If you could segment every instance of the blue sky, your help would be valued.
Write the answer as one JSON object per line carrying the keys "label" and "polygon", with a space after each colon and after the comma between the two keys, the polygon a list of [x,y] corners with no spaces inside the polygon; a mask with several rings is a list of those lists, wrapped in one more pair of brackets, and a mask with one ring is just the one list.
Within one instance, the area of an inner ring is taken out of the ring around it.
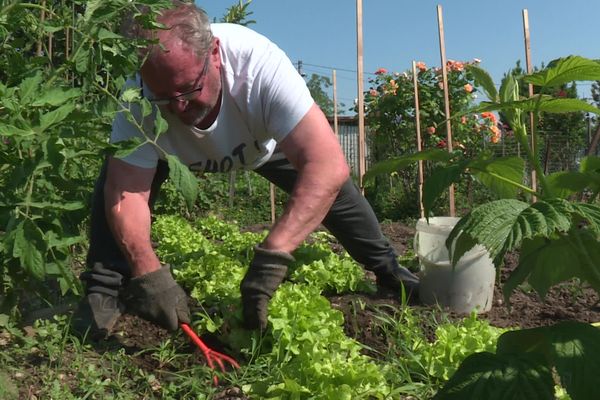
{"label": "blue sky", "polygon": [[[497,84],[505,72],[512,68],[519,59],[525,65],[522,10],[527,8],[529,15],[532,63],[537,66],[559,57],[575,54],[590,58],[600,58],[600,41],[597,30],[600,19],[600,0],[437,0],[394,1],[390,0],[363,0],[363,26],[365,89],[369,88],[368,75],[382,66],[392,72],[400,72],[410,69],[412,60],[425,62],[429,66],[440,66],[440,55],[436,6],[442,5],[447,58],[457,60],[481,59],[483,68],[488,70]],[[332,68],[337,69],[337,87],[338,101],[345,103],[348,109],[357,95],[356,71],[356,0],[253,0],[248,9],[254,13],[249,17],[257,21],[250,28],[268,37],[282,48],[294,63],[302,59],[305,74],[316,73],[330,77]],[[212,17],[220,18],[229,6],[239,0],[205,0],[196,2]],[[580,96],[589,98],[590,82],[579,84]]]}

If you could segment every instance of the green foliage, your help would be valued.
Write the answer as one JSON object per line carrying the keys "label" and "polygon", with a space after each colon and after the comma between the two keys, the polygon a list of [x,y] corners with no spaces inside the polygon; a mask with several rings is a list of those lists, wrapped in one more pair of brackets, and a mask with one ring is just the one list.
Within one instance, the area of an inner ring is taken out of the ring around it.
{"label": "green foliage", "polygon": [[470,316],[456,323],[449,323],[438,326],[435,332],[436,341],[417,353],[416,361],[427,368],[427,373],[446,382],[455,372],[463,361],[469,356],[478,352],[493,352],[498,338],[506,329],[490,326],[488,322],[478,319],[474,312]]}
{"label": "green foliage", "polygon": [[[125,14],[147,29],[157,29],[156,17],[161,10],[172,5],[170,0],[117,0],[108,2],[75,0],[67,2],[36,3],[18,2],[7,3],[0,8],[0,151],[0,183],[4,189],[0,195],[0,257],[3,261],[0,266],[0,313],[18,314],[17,304],[23,290],[38,292],[44,297],[46,279],[57,279],[64,294],[68,291],[79,292],[79,284],[69,267],[73,247],[84,245],[83,226],[86,220],[88,197],[104,154],[126,155],[145,143],[156,145],[156,137],[166,131],[167,125],[160,113],[156,116],[154,138],[142,131],[141,118],[151,115],[152,107],[146,99],[141,98],[139,90],[123,90],[125,81],[139,69],[138,49],[146,46],[148,41],[127,39],[117,32]],[[182,195],[190,209],[198,196],[197,180],[174,155],[165,154],[169,164],[172,187]],[[144,133],[144,138],[112,145],[105,143],[114,115],[120,111],[125,112],[129,120]],[[228,21],[247,24],[249,0],[228,8]]]}
{"label": "green foliage", "polygon": [[[312,97],[319,106],[323,112],[327,116],[333,116],[334,110],[334,105],[333,101],[325,91],[332,85],[331,80],[327,77],[313,73],[307,83],[307,86],[310,92]],[[337,107],[343,107],[343,104],[342,104]]]}
{"label": "green foliage", "polygon": [[[542,297],[551,286],[574,277],[588,283],[600,294],[600,251],[600,207],[596,202],[598,195],[598,157],[584,158],[578,173],[566,172],[546,177],[535,150],[531,148],[529,135],[538,136],[537,130],[528,132],[525,116],[530,112],[534,114],[534,120],[538,122],[540,113],[563,113],[584,111],[600,114],[600,109],[580,100],[545,94],[550,88],[575,80],[600,79],[600,68],[598,62],[573,56],[551,62],[547,68],[522,79],[538,85],[538,93],[528,97],[522,96],[518,79],[512,74],[506,76],[496,96],[491,86],[489,75],[482,69],[471,70],[488,93],[490,101],[483,102],[474,109],[478,112],[502,111],[538,180],[540,189],[535,190],[522,184],[525,163],[515,158],[490,160],[485,154],[463,156],[458,153],[432,171],[424,186],[424,207],[428,215],[436,198],[465,173],[471,174],[504,199],[493,201],[477,206],[458,222],[445,243],[455,265],[463,254],[480,242],[488,251],[499,269],[506,251],[521,247],[519,266],[511,275],[504,289],[505,298],[509,299],[510,293],[526,279]],[[466,360],[463,367],[439,394],[437,398],[553,398],[553,389],[550,370],[554,365],[551,359],[534,360],[517,353],[499,352],[498,357],[482,353]],[[374,166],[374,173],[389,172],[418,160],[440,160],[441,156],[431,152],[419,152]],[[590,330],[584,325],[568,326],[569,335],[583,339]],[[569,382],[562,382],[571,398],[587,398]],[[588,345],[578,356],[590,359],[598,354],[598,348]],[[591,191],[587,204],[565,198],[571,194],[582,198],[586,189]],[[531,205],[516,198],[521,192],[539,198]],[[546,338],[554,347],[561,343],[555,334]],[[577,385],[588,395],[590,380]],[[501,395],[494,389],[507,382]],[[556,330],[562,332],[565,326],[557,325]]]}
{"label": "green foliage", "polygon": [[555,368],[562,384],[573,400],[594,398],[596,393],[595,380],[600,372],[600,364],[596,355],[600,353],[600,330],[589,325],[577,322],[564,322],[553,326],[508,332],[499,337],[496,354],[480,353],[468,357],[448,383],[435,398],[440,400],[451,399],[481,398],[498,399],[554,399],[554,382],[550,368]]}
{"label": "green foliage", "polygon": [[239,24],[240,25],[247,26],[256,23],[256,21],[246,19],[254,13],[247,10],[253,0],[239,0],[239,4],[235,4],[228,8],[226,12],[221,19],[222,22]]}
{"label": "green foliage", "polygon": [[[384,68],[376,71],[376,77],[370,81],[371,89],[365,93],[366,120],[370,129],[369,142],[371,156],[376,166],[400,155],[409,155],[417,152],[415,116],[414,87],[412,72],[390,74]],[[469,112],[476,100],[479,84],[489,89],[489,83],[483,79],[485,75],[475,62],[448,61],[448,79],[450,107],[454,115],[460,115],[458,119],[452,121],[453,148],[456,154],[463,154],[468,157],[478,153],[490,142],[495,143],[498,139],[499,132],[495,122],[489,115]],[[448,147],[446,130],[444,96],[442,88],[441,68],[428,68],[422,63],[418,63],[417,76],[422,144],[424,152]],[[405,168],[395,170],[405,191],[403,195],[407,200],[398,200],[392,195],[389,200],[401,206],[402,217],[408,217],[415,206],[410,206],[408,200],[417,198],[418,187],[416,164],[408,162]],[[379,178],[368,182],[366,188],[366,194],[370,201],[376,205],[387,197],[384,194],[391,190],[385,179]],[[437,163],[426,161],[424,167],[427,175],[436,168]],[[379,213],[389,206],[385,203],[375,209]],[[463,197],[471,197],[473,193],[469,192]],[[466,187],[470,192],[474,187]]]}
{"label": "green foliage", "polygon": [[[55,4],[51,11],[38,4],[15,2],[0,9],[0,41],[2,45],[0,68],[2,79],[0,87],[0,183],[4,189],[0,195],[0,220],[4,229],[0,234],[0,277],[3,283],[0,289],[0,309],[15,314],[21,291],[30,290],[46,297],[43,281],[50,278],[57,279],[64,293],[69,290],[78,291],[78,284],[69,268],[72,246],[82,244],[81,225],[86,217],[85,205],[100,161],[99,153],[106,148],[104,137],[118,105],[116,94],[137,65],[135,43],[113,33],[120,14],[137,6],[139,2],[117,1],[108,3],[90,1],[85,8],[81,2]],[[53,35],[52,55],[46,45],[49,32]],[[49,15],[46,19],[39,18],[42,9]],[[66,30],[71,36],[73,42],[66,42]],[[148,2],[153,9],[158,7],[159,2]]]}

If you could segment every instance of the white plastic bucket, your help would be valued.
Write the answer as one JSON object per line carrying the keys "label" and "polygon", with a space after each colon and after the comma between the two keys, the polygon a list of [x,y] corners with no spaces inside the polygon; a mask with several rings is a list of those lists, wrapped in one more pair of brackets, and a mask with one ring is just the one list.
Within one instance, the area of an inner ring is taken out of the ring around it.
{"label": "white plastic bucket", "polygon": [[482,245],[477,245],[464,254],[453,269],[451,265],[445,242],[454,227],[460,218],[452,217],[430,217],[428,222],[423,218],[417,222],[414,246],[421,265],[421,280],[419,290],[419,296],[422,303],[427,304],[438,304],[458,313],[469,313],[474,310],[479,313],[489,311],[492,306],[495,278],[495,271],[493,263],[486,249]]}

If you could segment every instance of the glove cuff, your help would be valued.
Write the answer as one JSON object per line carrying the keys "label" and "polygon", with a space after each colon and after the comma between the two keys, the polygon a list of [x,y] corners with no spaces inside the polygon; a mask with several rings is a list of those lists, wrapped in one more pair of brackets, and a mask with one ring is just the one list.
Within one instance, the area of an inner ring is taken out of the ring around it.
{"label": "glove cuff", "polygon": [[169,264],[164,264],[159,269],[143,275],[134,278],[130,280],[130,287],[136,287],[150,293],[156,292],[168,286],[176,285],[176,283],[171,273]]}
{"label": "glove cuff", "polygon": [[255,254],[255,258],[260,257],[267,257],[271,259],[275,258],[283,264],[287,265],[295,261],[295,259],[290,253],[283,251],[265,249],[258,244],[254,249]]}

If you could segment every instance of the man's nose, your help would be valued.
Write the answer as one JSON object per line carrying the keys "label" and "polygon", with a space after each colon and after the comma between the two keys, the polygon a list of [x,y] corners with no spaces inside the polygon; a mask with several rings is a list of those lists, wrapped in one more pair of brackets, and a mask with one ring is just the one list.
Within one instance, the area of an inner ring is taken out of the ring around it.
{"label": "man's nose", "polygon": [[171,100],[169,104],[169,110],[172,112],[176,114],[184,112],[187,107],[189,101],[185,100],[181,100],[183,101],[177,100]]}

